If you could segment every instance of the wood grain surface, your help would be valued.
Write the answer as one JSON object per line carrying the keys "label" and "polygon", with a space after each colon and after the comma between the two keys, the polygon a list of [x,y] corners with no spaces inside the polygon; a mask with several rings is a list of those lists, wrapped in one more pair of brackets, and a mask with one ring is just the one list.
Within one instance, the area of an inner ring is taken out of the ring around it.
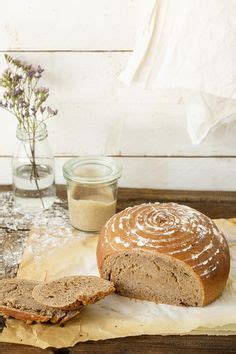
{"label": "wood grain surface", "polygon": [[[176,353],[194,354],[199,353],[205,354],[210,353],[220,354],[229,353],[236,353],[236,336],[206,336],[202,335],[176,336],[145,336],[121,338],[95,342],[91,341],[77,344],[74,348],[50,349],[43,350],[29,346],[4,343],[0,343],[0,354],[17,353],[27,354],[32,353],[62,353],[60,354],[78,353],[155,353],[159,354]],[[236,217],[236,192],[203,192],[159,190],[139,189],[130,189],[122,188],[119,190],[118,207],[119,210],[129,206],[144,202],[161,201],[173,201],[189,205],[205,213],[212,218],[225,218]],[[66,198],[66,190],[65,186],[57,186],[57,193],[60,198]],[[9,186],[0,186],[0,191],[7,191],[12,188]]]}
{"label": "wood grain surface", "polygon": [[[211,218],[229,218],[236,217],[236,192],[223,192],[219,191],[215,192],[209,191],[187,191],[146,189],[124,188],[119,188],[117,208],[119,212],[127,207],[147,202],[175,202],[188,205],[204,213]],[[66,198],[66,187],[63,185],[57,185],[57,195],[63,199]]]}
{"label": "wood grain surface", "polygon": [[[123,167],[123,172],[118,184],[124,188],[128,188],[132,185],[132,188],[177,190],[220,191],[235,191],[236,157],[229,158],[221,157],[207,157],[203,158],[197,157],[141,157],[128,156],[130,157],[115,156],[114,159],[118,161]],[[0,157],[0,169],[1,173],[0,180],[0,184],[6,184],[11,183],[12,179],[11,157]],[[57,184],[65,184],[62,168],[65,162],[72,158],[69,156],[65,157],[55,157],[55,172]],[[1,144],[1,136],[0,141]]]}
{"label": "wood grain surface", "polygon": [[[204,157],[208,156],[235,157],[236,153],[236,124],[232,122],[226,126],[216,127],[213,132],[200,145],[192,145],[187,129],[185,106],[180,104],[168,96],[155,90],[145,90],[139,87],[127,87],[119,80],[119,76],[132,53],[122,52],[50,52],[10,53],[15,57],[33,64],[37,67],[38,63],[45,69],[41,85],[50,88],[50,105],[58,109],[58,117],[47,121],[50,143],[56,156],[68,156],[94,154],[149,157],[196,156]],[[16,120],[12,118],[7,111],[1,110],[1,121],[4,127],[0,132],[1,149],[0,156],[11,156],[15,141]],[[6,67],[4,56],[0,53],[0,74]],[[0,32],[1,30],[1,14],[0,16]],[[1,44],[1,31],[0,33],[0,46]],[[223,171],[219,170],[218,175]]]}
{"label": "wood grain surface", "polygon": [[138,23],[139,3],[144,6],[139,9],[143,12],[147,3],[151,0],[98,0],[70,0],[68,5],[68,1],[64,0],[45,0],[41,1],[33,0],[8,0],[4,2],[4,11],[0,11],[0,50],[47,51],[63,51],[122,50],[129,50],[133,48],[133,42]]}
{"label": "wood grain surface", "polygon": [[[0,73],[7,67],[2,53],[8,52],[17,57],[45,68],[42,85],[50,88],[50,104],[59,110],[58,118],[48,122],[49,137],[54,153],[57,157],[56,166],[57,183],[63,183],[61,171],[61,159],[77,155],[90,154],[102,154],[125,157],[124,164],[129,175],[124,186],[134,186],[140,188],[160,188],[220,190],[224,180],[224,190],[233,190],[235,186],[233,177],[236,170],[236,126],[235,122],[215,128],[203,142],[196,146],[192,146],[187,129],[185,108],[182,101],[155,89],[146,90],[141,87],[126,87],[118,77],[124,69],[134,49],[136,33],[141,24],[146,23],[146,15],[152,9],[153,0],[72,0],[68,1],[64,0],[8,0],[2,2],[0,14]],[[12,119],[8,113],[1,110],[1,122],[4,129],[0,129],[0,184],[11,183],[12,176],[10,159],[15,141],[16,120]],[[140,184],[136,185],[139,180],[131,177],[141,173],[145,175]]]}
{"label": "wood grain surface", "polygon": [[78,343],[74,348],[52,349],[48,349],[44,350],[28,346],[23,346],[11,344],[4,344],[0,343],[0,350],[2,354],[15,353],[29,354],[32,353],[36,354],[43,353],[59,353],[63,354],[82,353],[100,354],[101,353],[105,354],[112,353],[118,354],[123,353],[138,353],[142,354],[146,353],[157,354],[183,353],[188,354],[195,354],[199,353],[203,354],[212,353],[217,354],[232,353],[236,353],[236,336],[157,336],[149,336],[145,335],[145,336],[121,338],[95,342],[89,341],[85,343]]}

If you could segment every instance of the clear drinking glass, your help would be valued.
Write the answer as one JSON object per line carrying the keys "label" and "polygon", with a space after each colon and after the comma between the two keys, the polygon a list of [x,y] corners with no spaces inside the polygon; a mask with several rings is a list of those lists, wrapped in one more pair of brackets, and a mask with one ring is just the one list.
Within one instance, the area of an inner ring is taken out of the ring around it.
{"label": "clear drinking glass", "polygon": [[89,156],[72,159],[65,163],[63,170],[64,176],[67,181],[67,192],[69,209],[69,213],[71,224],[77,229],[90,232],[99,232],[105,224],[116,211],[118,183],[118,179],[120,178],[122,169],[119,163],[110,157],[96,156]]}
{"label": "clear drinking glass", "polygon": [[53,203],[55,199],[55,176],[54,157],[48,142],[46,125],[41,123],[34,136],[34,140],[32,133],[28,134],[18,126],[17,131],[17,145],[12,159],[13,181],[13,189],[15,205],[24,211],[34,213],[41,209],[50,207]]}

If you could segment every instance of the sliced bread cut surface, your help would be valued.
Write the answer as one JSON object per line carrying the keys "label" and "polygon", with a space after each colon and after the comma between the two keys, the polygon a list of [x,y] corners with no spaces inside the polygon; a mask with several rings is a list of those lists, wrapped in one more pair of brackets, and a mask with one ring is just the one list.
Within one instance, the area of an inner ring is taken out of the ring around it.
{"label": "sliced bread cut surface", "polygon": [[0,313],[7,317],[13,317],[17,319],[22,320],[29,323],[36,322],[44,322],[61,323],[77,315],[80,311],[80,308],[76,311],[67,311],[57,310],[53,308],[50,308],[39,303],[32,297],[32,292],[35,286],[39,284],[37,281],[26,280],[22,279],[15,278],[11,279],[4,279],[0,280]]}
{"label": "sliced bread cut surface", "polygon": [[152,301],[158,303],[163,303],[172,305],[195,306],[202,306],[202,295],[203,291],[197,277],[190,267],[186,268],[184,264],[175,259],[162,254],[157,255],[151,253],[147,254],[140,251],[134,251],[130,252],[122,252],[111,256],[104,262],[102,276],[112,281],[116,282],[116,291],[122,295],[132,298]]}
{"label": "sliced bread cut surface", "polygon": [[33,290],[32,294],[35,300],[46,306],[49,306],[53,308],[64,310],[75,310],[81,306],[90,304],[95,302],[103,298],[111,293],[115,291],[113,283],[95,276],[70,276],[46,283],[38,284]]}

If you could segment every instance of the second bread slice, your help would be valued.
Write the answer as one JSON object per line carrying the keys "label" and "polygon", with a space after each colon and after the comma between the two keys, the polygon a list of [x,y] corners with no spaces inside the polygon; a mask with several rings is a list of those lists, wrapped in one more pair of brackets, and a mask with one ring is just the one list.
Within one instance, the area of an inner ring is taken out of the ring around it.
{"label": "second bread slice", "polygon": [[16,278],[10,279],[4,279],[0,280],[0,314],[6,317],[12,317],[16,319],[25,321],[26,323],[41,322],[63,323],[74,317],[82,310],[83,306],[79,309],[72,311],[65,311],[58,309],[48,307],[41,304],[34,300],[32,296],[32,292],[35,286],[39,284],[37,281],[28,280]]}
{"label": "second bread slice", "polygon": [[45,306],[49,306],[53,308],[64,310],[75,310],[82,305],[87,305],[95,302],[103,298],[111,293],[115,291],[113,283],[95,276],[70,276],[49,282],[40,284],[36,286],[33,290],[32,294],[34,299]]}

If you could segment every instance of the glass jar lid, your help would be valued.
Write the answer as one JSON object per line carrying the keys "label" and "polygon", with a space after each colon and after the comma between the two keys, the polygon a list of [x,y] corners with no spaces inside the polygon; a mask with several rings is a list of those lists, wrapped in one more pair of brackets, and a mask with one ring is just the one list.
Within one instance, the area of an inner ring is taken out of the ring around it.
{"label": "glass jar lid", "polygon": [[71,159],[64,164],[63,168],[63,172],[65,179],[83,184],[95,184],[110,183],[120,178],[122,170],[121,165],[112,158],[104,156],[85,156]]}

